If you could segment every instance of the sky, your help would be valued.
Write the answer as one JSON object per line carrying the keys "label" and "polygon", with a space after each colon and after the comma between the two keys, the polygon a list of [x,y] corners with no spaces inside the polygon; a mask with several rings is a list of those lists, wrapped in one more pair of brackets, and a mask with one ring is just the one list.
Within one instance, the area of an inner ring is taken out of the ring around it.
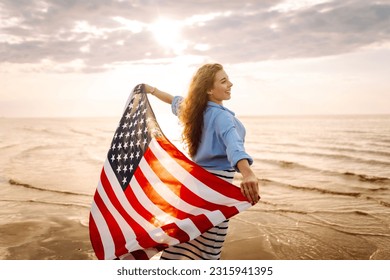
{"label": "sky", "polygon": [[[238,115],[293,115],[390,114],[390,1],[345,0],[341,1],[317,0],[206,1],[148,0],[117,1],[95,0],[84,1],[68,0],[49,1],[41,0],[0,0],[0,117],[93,117],[120,116],[131,89],[139,83],[146,83],[175,95],[185,95],[192,76],[203,63],[221,63],[233,83],[232,99],[223,104]],[[150,97],[155,114],[169,113],[170,107]]]}

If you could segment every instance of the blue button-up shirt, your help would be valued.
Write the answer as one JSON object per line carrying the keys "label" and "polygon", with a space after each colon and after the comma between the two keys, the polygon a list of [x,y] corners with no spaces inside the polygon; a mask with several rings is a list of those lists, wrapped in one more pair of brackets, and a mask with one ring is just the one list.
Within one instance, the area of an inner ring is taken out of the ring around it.
{"label": "blue button-up shirt", "polygon": [[[244,150],[245,128],[241,122],[235,117],[235,113],[223,106],[213,102],[208,101],[204,114],[204,121],[203,130],[201,138],[201,142],[199,146],[196,154],[193,158],[194,162],[207,169],[214,170],[230,170],[234,168],[238,172],[236,165],[242,159],[247,159],[250,165],[253,163],[253,159]],[[179,112],[179,104],[184,98],[180,96],[175,96],[172,105],[172,111],[176,116]]]}

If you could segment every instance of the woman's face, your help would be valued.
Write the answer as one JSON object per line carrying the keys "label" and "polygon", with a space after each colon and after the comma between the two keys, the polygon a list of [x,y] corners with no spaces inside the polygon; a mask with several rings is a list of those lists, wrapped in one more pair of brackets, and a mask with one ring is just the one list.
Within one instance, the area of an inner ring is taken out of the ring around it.
{"label": "woman's face", "polygon": [[218,104],[222,105],[224,99],[225,100],[229,100],[231,97],[231,88],[233,85],[230,81],[225,71],[223,70],[219,70],[216,74],[214,79],[213,88],[208,91],[209,96],[209,100]]}

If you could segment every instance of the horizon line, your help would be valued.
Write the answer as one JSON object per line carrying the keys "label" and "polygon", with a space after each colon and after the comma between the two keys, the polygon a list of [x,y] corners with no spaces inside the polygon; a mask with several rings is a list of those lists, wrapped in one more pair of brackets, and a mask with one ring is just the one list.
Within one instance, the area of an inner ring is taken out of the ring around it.
{"label": "horizon line", "polygon": [[[389,116],[390,118],[390,113],[342,113],[344,114],[338,113],[332,113],[328,114],[266,114],[242,115],[236,114],[240,118],[253,118],[282,117],[280,118],[287,117],[345,117],[351,117],[355,116],[360,117],[366,117],[373,116],[377,117],[381,116],[384,117]],[[103,118],[107,119],[112,118],[120,118],[120,115],[116,116],[110,115],[112,116],[0,116],[0,119],[94,119]]]}

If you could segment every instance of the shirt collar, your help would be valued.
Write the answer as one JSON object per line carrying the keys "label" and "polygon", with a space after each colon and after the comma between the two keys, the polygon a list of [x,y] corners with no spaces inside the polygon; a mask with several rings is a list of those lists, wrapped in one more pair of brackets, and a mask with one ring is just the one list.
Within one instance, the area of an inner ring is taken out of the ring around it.
{"label": "shirt collar", "polygon": [[222,105],[216,103],[212,101],[208,101],[207,104],[210,107],[220,108],[221,109],[227,111],[233,115],[234,117],[235,115],[235,113]]}

